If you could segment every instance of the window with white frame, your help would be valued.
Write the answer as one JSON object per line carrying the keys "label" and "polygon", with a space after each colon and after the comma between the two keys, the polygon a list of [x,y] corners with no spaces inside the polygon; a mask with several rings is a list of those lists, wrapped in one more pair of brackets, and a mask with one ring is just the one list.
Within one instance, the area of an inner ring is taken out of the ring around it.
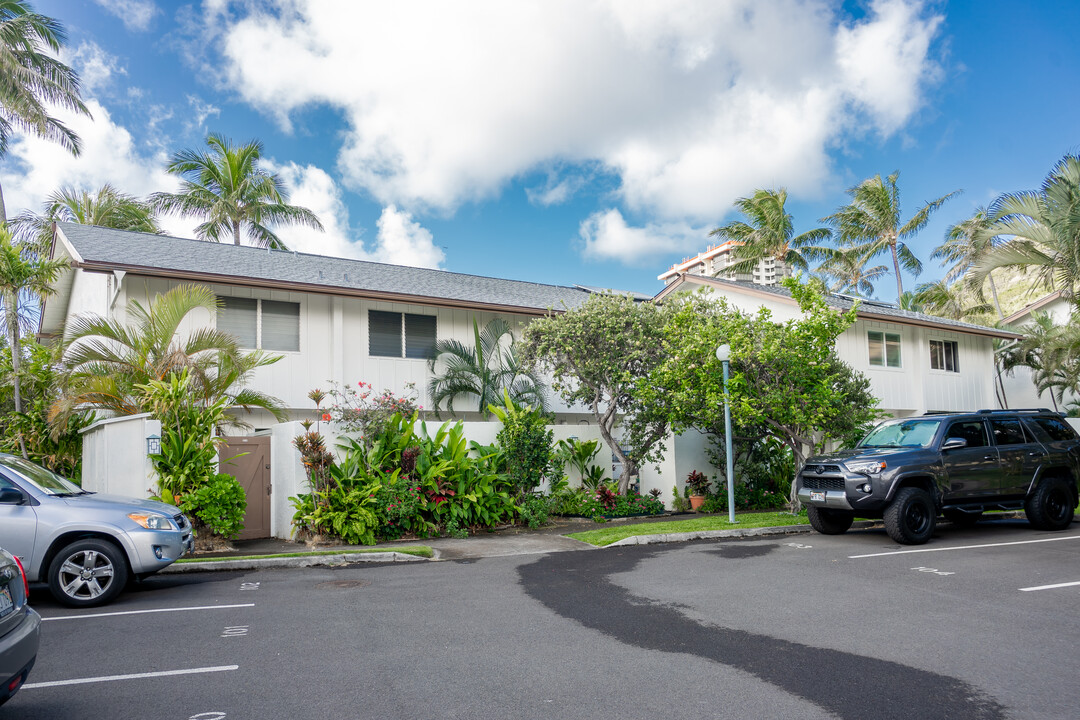
{"label": "window with white frame", "polygon": [[368,310],[369,344],[369,355],[379,357],[391,357],[417,359],[427,359],[433,356],[437,335],[437,318],[433,316],[405,313]]}
{"label": "window with white frame", "polygon": [[901,334],[870,330],[867,334],[869,353],[869,365],[877,367],[901,368]]}
{"label": "window with white frame", "polygon": [[235,336],[240,347],[273,351],[299,352],[299,329],[300,303],[245,298],[221,297],[221,306],[218,311],[217,329]]}
{"label": "window with white frame", "polygon": [[959,372],[958,351],[958,345],[957,341],[937,340],[932,339],[929,341],[930,351],[930,364],[932,369],[950,372]]}

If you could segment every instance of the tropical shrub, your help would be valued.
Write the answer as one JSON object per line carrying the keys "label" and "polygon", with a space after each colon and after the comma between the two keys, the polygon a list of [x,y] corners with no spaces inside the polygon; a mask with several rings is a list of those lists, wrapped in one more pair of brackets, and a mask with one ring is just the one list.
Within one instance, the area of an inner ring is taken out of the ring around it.
{"label": "tropical shrub", "polygon": [[214,475],[209,481],[183,496],[179,507],[213,534],[228,539],[235,539],[243,529],[243,522],[247,504],[246,496],[242,485],[231,475],[218,473]]}
{"label": "tropical shrub", "polygon": [[532,529],[536,529],[548,523],[551,504],[549,498],[541,495],[529,495],[521,505],[520,515],[523,521]]}
{"label": "tropical shrub", "polygon": [[374,509],[376,502],[373,496],[378,488],[372,486],[348,489],[339,486],[290,498],[295,510],[292,523],[300,536],[329,536],[336,537],[349,544],[374,545],[378,519]]}
{"label": "tropical shrub", "polygon": [[518,495],[522,497],[536,489],[547,475],[555,470],[552,454],[553,432],[546,427],[546,415],[535,409],[515,404],[508,393],[504,390],[502,408],[491,404],[488,409],[504,424],[495,438],[503,451],[506,472]]}
{"label": "tropical shrub", "polygon": [[398,397],[388,389],[376,394],[371,384],[359,381],[356,388],[330,383],[330,390],[324,395],[330,398],[323,419],[334,423],[335,427],[344,434],[355,436],[361,443],[370,444],[371,440],[381,434],[387,424],[396,416],[408,418],[424,408],[416,404],[416,392],[412,383],[406,383],[407,395]]}
{"label": "tropical shrub", "polygon": [[595,492],[582,488],[567,490],[551,496],[549,502],[550,514],[557,515],[591,517],[622,517],[645,514],[652,515],[661,514],[665,511],[662,501],[652,496],[642,496],[632,491],[626,495],[620,495],[611,487],[603,485]]}

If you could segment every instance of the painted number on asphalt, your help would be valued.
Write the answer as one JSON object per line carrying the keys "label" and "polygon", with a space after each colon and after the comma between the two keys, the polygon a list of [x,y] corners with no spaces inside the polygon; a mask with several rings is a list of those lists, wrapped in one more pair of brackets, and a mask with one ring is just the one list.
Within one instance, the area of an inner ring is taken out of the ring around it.
{"label": "painted number on asphalt", "polygon": [[220,637],[238,637],[247,635],[249,630],[249,626],[229,626],[224,629]]}
{"label": "painted number on asphalt", "polygon": [[258,590],[260,586],[260,582],[245,582],[241,584],[240,589],[241,591],[245,591]]}
{"label": "painted number on asphalt", "polygon": [[188,720],[223,720],[227,717],[225,712],[212,711],[197,714],[190,717]]}
{"label": "painted number on asphalt", "polygon": [[813,546],[799,543],[792,542],[790,543],[786,543],[787,546],[792,547],[798,549],[809,549]]}
{"label": "painted number on asphalt", "polygon": [[925,567],[912,567],[911,570],[927,573],[931,573],[942,576],[947,576],[955,574],[954,572],[943,571],[938,569]]}

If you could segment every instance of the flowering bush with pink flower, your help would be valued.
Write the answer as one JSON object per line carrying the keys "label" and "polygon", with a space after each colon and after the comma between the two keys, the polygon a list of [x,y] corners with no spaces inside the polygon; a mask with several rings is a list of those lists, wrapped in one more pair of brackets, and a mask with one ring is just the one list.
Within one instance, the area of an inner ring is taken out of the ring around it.
{"label": "flowering bush with pink flower", "polygon": [[409,417],[424,408],[416,404],[417,392],[413,383],[406,383],[406,394],[399,396],[387,388],[377,393],[369,382],[360,381],[354,386],[330,383],[330,389],[326,394],[330,401],[322,419],[333,423],[340,432],[358,435],[362,443],[370,447],[370,440],[380,434],[394,415]]}

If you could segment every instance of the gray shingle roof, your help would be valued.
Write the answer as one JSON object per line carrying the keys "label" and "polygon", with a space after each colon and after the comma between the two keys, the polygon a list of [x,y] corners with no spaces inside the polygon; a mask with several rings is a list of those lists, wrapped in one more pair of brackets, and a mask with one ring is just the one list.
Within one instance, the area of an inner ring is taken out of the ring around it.
{"label": "gray shingle roof", "polygon": [[[985,335],[991,335],[1001,337],[1020,337],[1011,331],[996,329],[955,320],[901,309],[890,303],[837,294],[828,294],[825,299],[829,306],[847,312],[857,301],[859,305],[859,316],[892,319],[899,323],[930,325]],[[705,280],[709,284],[722,288],[729,285],[733,289],[742,289],[771,294],[791,300],[793,294],[783,285],[761,285],[744,281],[738,281],[712,277],[704,278],[700,276],[686,275],[687,280]]]}
{"label": "gray shingle roof", "polygon": [[97,269],[120,269],[147,274],[198,278],[226,284],[242,278],[246,284],[295,285],[298,290],[398,298],[403,302],[448,301],[457,305],[496,306],[541,312],[549,308],[559,310],[579,306],[591,294],[587,289],[495,278],[429,269],[216,243],[61,222],[58,227],[87,267]]}

